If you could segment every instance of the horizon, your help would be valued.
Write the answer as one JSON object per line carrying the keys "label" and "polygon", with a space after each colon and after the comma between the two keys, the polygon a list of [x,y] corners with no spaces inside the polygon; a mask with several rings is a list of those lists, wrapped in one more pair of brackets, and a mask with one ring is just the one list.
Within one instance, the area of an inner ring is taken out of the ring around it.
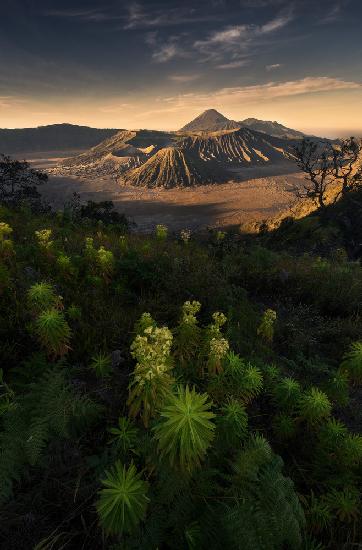
{"label": "horizon", "polygon": [[333,138],[362,134],[362,114],[358,107],[362,102],[361,54],[362,46],[359,24],[362,6],[357,0],[322,0],[316,3],[311,0],[210,0],[177,2],[161,0],[131,2],[67,0],[61,1],[5,0],[0,26],[0,128],[30,128],[54,124],[72,124],[101,128],[149,129],[176,131],[205,110],[213,108],[232,120],[240,121],[247,118],[275,121],[302,132]]}

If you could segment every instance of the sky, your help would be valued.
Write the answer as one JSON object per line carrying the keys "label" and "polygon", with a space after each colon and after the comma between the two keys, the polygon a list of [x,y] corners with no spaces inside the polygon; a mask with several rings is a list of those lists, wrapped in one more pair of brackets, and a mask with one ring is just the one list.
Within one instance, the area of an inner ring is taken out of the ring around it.
{"label": "sky", "polygon": [[323,136],[362,135],[362,0],[126,0],[0,0],[0,127],[17,128],[67,122],[98,127],[127,128],[177,129],[206,109],[215,108],[231,119],[240,120],[249,117],[278,121],[293,128]]}

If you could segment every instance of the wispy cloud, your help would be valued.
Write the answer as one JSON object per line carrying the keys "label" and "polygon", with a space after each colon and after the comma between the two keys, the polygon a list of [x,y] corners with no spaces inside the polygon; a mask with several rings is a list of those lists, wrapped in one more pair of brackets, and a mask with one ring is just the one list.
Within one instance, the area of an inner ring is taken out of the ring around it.
{"label": "wispy cloud", "polygon": [[279,63],[274,63],[276,64],[270,64],[265,67],[267,71],[272,71],[276,69],[281,68],[283,65]]}
{"label": "wispy cloud", "polygon": [[96,9],[75,9],[47,10],[41,13],[43,16],[47,16],[51,17],[60,18],[76,19],[86,21],[90,21],[96,22],[103,21],[115,18],[117,16],[105,13],[102,9],[94,8]]}
{"label": "wispy cloud", "polygon": [[127,30],[148,28],[153,27],[163,27],[176,26],[186,24],[193,24],[215,20],[216,16],[203,13],[195,8],[185,7],[164,7],[156,9],[148,10],[143,5],[138,2],[134,2],[129,5],[125,24],[123,28]]}
{"label": "wispy cloud", "polygon": [[220,64],[216,66],[217,69],[221,69],[223,70],[240,68],[245,66],[249,65],[250,61],[249,59],[240,59],[242,60],[234,61],[227,63]]}
{"label": "wispy cloud", "polygon": [[265,43],[270,35],[288,25],[293,20],[293,12],[291,8],[286,9],[281,12],[275,17],[265,23],[260,25],[252,24],[246,24],[231,26],[213,32],[203,39],[196,40],[193,45],[196,50],[201,54],[201,61],[214,61],[218,63],[217,68],[223,69],[240,67],[246,64],[245,58],[252,54],[254,50],[261,43]]}
{"label": "wispy cloud", "polygon": [[320,76],[321,77],[308,77],[298,80],[283,82],[276,82],[272,81],[264,84],[239,87],[222,88],[211,93],[192,93],[166,98],[165,101],[180,108],[191,107],[198,107],[206,104],[221,105],[236,105],[266,101],[277,98],[282,98],[314,93],[331,92],[341,90],[353,90],[357,89],[362,90],[362,83],[354,82],[336,78]]}
{"label": "wispy cloud", "polygon": [[167,62],[176,57],[179,57],[183,55],[183,51],[179,48],[177,44],[173,42],[169,42],[160,46],[158,49],[154,51],[152,55],[152,59],[157,63],[163,63]]}
{"label": "wispy cloud", "polygon": [[183,83],[192,82],[200,78],[200,75],[198,74],[183,74],[179,75],[171,75],[167,78],[172,81],[177,82]]}

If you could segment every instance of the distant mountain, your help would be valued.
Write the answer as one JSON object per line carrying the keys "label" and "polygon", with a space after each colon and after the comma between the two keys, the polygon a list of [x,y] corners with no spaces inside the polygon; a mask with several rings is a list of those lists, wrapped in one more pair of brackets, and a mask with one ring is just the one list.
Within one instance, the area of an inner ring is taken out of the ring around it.
{"label": "distant mountain", "polygon": [[232,130],[194,133],[186,132],[175,133],[143,130],[121,131],[89,150],[75,157],[63,160],[59,165],[49,171],[56,174],[89,177],[111,176],[117,179],[121,184],[149,188],[161,187],[165,188],[194,186],[211,183],[217,183],[237,178],[237,168],[278,163],[292,160],[296,141],[272,136],[246,128]]}
{"label": "distant mountain", "polygon": [[248,118],[238,123],[240,127],[247,127],[253,130],[260,132],[265,133],[272,136],[291,139],[301,139],[307,135],[299,131],[288,128],[281,124],[276,121],[267,121],[261,120],[254,118]]}
{"label": "distant mountain", "polygon": [[29,152],[75,149],[85,149],[93,146],[108,138],[119,131],[116,129],[100,129],[69,124],[53,124],[55,125],[42,126],[35,128],[11,129],[0,129],[0,153],[11,154],[25,152]]}
{"label": "distant mountain", "polygon": [[180,129],[180,132],[211,132],[236,129],[241,126],[236,122],[228,119],[220,113],[214,109],[210,109],[205,111],[197,117]]}
{"label": "distant mountain", "polygon": [[230,120],[214,109],[210,109],[205,111],[200,115],[180,129],[179,132],[188,132],[192,133],[207,132],[214,132],[226,130],[238,129],[242,127],[246,127],[259,132],[265,133],[272,136],[291,139],[300,139],[306,136],[302,132],[288,128],[281,124],[275,121],[265,121],[254,118],[249,118],[239,121]]}

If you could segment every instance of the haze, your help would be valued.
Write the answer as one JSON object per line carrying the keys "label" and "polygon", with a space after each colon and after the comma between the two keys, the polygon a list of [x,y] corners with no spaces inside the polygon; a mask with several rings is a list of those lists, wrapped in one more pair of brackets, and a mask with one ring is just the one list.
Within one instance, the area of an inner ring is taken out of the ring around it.
{"label": "haze", "polygon": [[278,121],[289,127],[310,133],[332,137],[362,133],[362,40],[360,32],[362,6],[359,0],[320,1],[250,0],[225,0],[121,2],[20,0],[3,0],[0,22],[0,128],[28,127],[63,122],[101,127],[177,129],[205,109],[216,108],[231,119],[240,120],[249,117]]}

